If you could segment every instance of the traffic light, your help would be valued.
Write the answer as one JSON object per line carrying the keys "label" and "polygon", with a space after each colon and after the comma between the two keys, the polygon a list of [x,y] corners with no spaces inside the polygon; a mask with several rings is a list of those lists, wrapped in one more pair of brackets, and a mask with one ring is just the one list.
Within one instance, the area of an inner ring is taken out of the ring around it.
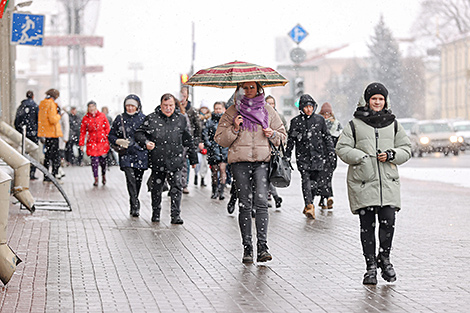
{"label": "traffic light", "polygon": [[182,86],[187,82],[189,78],[188,74],[180,74],[180,78],[181,86]]}
{"label": "traffic light", "polygon": [[302,77],[297,77],[296,79],[295,77],[294,94],[296,98],[300,98],[300,96],[304,94],[304,78]]}

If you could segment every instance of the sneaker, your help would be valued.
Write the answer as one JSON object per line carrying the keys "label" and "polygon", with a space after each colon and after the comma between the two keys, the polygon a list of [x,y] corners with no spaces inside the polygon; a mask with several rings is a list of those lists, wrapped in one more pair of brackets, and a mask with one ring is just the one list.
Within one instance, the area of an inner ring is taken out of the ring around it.
{"label": "sneaker", "polygon": [[253,247],[251,246],[244,246],[244,252],[242,260],[242,263],[253,263]]}
{"label": "sneaker", "polygon": [[189,189],[187,188],[183,188],[183,194],[189,194]]}
{"label": "sneaker", "polygon": [[180,216],[175,216],[177,217],[172,217],[171,220],[171,224],[178,224],[180,225],[184,223],[183,218],[182,220]]}
{"label": "sneaker", "polygon": [[268,248],[266,244],[260,244],[262,245],[258,245],[257,262],[264,262],[272,260],[272,256],[271,255],[268,251]]}

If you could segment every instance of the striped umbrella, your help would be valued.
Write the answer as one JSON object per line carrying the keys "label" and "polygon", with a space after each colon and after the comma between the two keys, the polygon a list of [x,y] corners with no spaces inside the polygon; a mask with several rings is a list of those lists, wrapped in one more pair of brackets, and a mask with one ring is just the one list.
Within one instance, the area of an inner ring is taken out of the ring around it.
{"label": "striped umbrella", "polygon": [[288,83],[288,80],[271,68],[265,67],[250,63],[238,61],[228,63],[206,69],[202,69],[195,74],[191,76],[185,84],[193,86],[203,86],[223,88],[232,88],[236,87],[238,83],[249,82],[253,81],[258,82],[264,87],[283,86]]}

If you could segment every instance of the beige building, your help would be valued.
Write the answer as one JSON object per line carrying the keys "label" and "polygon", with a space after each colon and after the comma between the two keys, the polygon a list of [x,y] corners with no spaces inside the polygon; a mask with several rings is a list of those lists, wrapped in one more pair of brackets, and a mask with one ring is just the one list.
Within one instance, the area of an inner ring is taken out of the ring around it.
{"label": "beige building", "polygon": [[440,99],[440,118],[455,118],[470,119],[470,67],[470,37],[467,35],[445,44],[441,46],[441,65],[440,74],[441,78]]}

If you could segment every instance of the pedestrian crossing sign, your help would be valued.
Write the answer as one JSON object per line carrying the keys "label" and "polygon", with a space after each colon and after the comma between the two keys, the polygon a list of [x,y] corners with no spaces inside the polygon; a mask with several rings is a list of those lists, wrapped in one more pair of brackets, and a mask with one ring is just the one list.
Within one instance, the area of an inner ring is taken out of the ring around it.
{"label": "pedestrian crossing sign", "polygon": [[12,24],[11,43],[14,44],[24,45],[41,46],[43,45],[44,29],[44,15],[38,15],[19,13],[13,13],[12,18]]}

